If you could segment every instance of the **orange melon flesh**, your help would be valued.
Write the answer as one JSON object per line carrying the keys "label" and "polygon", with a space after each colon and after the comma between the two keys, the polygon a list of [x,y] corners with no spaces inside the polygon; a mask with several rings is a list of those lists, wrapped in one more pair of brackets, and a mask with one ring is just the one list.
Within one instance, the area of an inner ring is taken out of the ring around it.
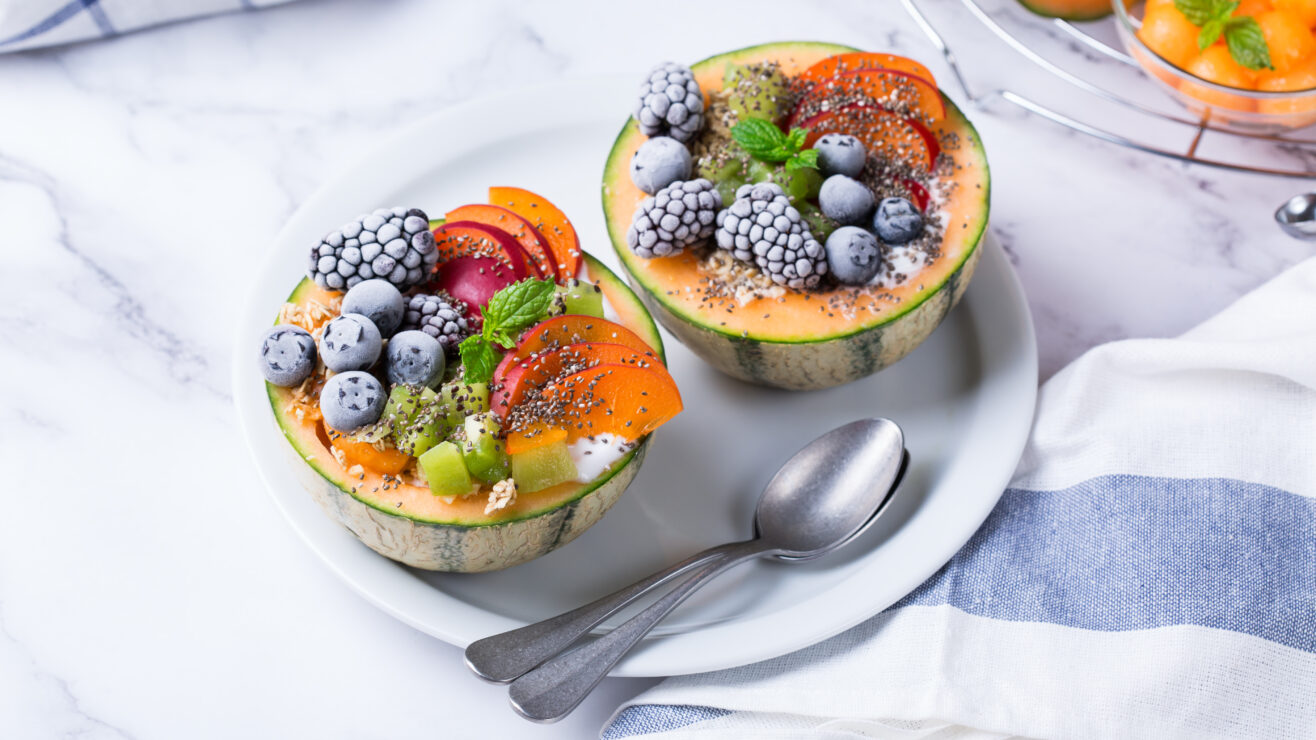
{"label": "orange melon flesh", "polygon": [[[433,495],[428,487],[386,482],[380,474],[367,471],[354,477],[331,453],[315,407],[301,418],[295,413],[294,390],[266,384],[268,396],[284,432],[305,462],[327,480],[346,490],[351,490],[352,497],[377,510],[423,523],[477,526],[525,520],[556,509],[580,497],[629,464],[635,451],[618,461],[602,479],[586,484],[570,482],[519,496],[512,505],[488,515],[483,512],[488,500],[482,495],[447,500]],[[644,344],[662,358],[662,345],[655,326],[641,307],[634,308],[638,301],[620,281],[593,258],[587,258],[593,275],[615,306],[627,306],[629,315],[636,317],[630,325],[636,336],[648,337]],[[309,280],[303,280],[288,301],[304,308],[317,303],[327,306],[336,303],[336,295],[320,288]]]}
{"label": "orange melon flesh", "polygon": [[[782,297],[753,299],[742,307],[727,297],[705,300],[698,254],[689,250],[677,256],[646,260],[626,249],[625,233],[636,205],[646,196],[630,179],[628,162],[646,138],[631,120],[618,138],[604,173],[604,207],[612,241],[628,271],[639,285],[679,317],[726,336],[776,342],[811,342],[856,333],[904,314],[934,292],[977,246],[986,224],[989,176],[987,162],[977,135],[961,112],[947,100],[945,118],[928,127],[945,145],[943,152],[954,159],[954,170],[942,180],[954,187],[942,188],[945,200],[940,207],[948,216],[941,255],[914,279],[880,293],[841,287],[821,292],[787,292]],[[721,89],[724,63],[764,62],[766,52],[759,46],[715,57],[716,64],[697,64],[692,70],[704,91]],[[835,46],[800,44],[775,54],[766,53],[788,75],[796,74],[837,52]],[[852,311],[832,310],[831,297],[854,295]]]}

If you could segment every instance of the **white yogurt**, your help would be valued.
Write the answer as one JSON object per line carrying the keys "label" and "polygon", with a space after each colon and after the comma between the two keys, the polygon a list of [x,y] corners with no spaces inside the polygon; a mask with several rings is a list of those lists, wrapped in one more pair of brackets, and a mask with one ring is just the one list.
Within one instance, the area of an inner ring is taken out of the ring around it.
{"label": "white yogurt", "polygon": [[586,437],[568,445],[569,452],[578,472],[577,482],[586,483],[593,481],[608,470],[634,447],[632,443],[620,437],[604,433],[595,436],[592,440]]}
{"label": "white yogurt", "polygon": [[895,246],[890,248],[884,256],[882,265],[878,272],[869,284],[875,286],[885,288],[892,288],[907,282],[921,271],[927,264],[927,259],[924,252],[905,246]]}

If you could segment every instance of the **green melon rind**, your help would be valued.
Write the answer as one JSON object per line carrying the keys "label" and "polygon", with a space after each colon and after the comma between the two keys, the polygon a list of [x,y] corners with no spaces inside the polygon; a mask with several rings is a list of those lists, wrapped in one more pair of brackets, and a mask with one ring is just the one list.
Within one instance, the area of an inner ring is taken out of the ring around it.
{"label": "green melon rind", "polygon": [[[744,335],[716,327],[663,301],[663,289],[647,283],[643,273],[632,268],[631,260],[641,260],[630,251],[625,241],[626,224],[609,218],[609,181],[605,178],[601,192],[610,240],[629,279],[652,316],[696,354],[724,373],[748,382],[795,390],[812,390],[836,386],[866,377],[900,360],[926,339],[964,295],[981,255],[981,242],[986,229],[989,208],[985,208],[963,238],[974,242],[963,253],[960,264],[939,283],[922,292],[919,299],[906,302],[898,313],[885,314],[873,322],[845,333],[802,340],[786,341],[755,333]],[[749,52],[764,50],[786,55],[791,47],[808,47],[834,53],[859,51],[852,47],[826,43],[786,42],[749,47],[711,57],[692,66],[697,71]],[[981,160],[984,178],[982,197],[989,202],[991,186],[990,171],[979,134],[958,107],[943,94],[947,118],[956,118]],[[631,117],[619,132],[605,165],[605,173],[612,172],[617,159],[626,156],[627,141],[638,132],[638,123]]]}
{"label": "green melon rind", "polygon": [[[286,449],[300,482],[326,513],[348,529],[374,551],[412,567],[453,572],[481,572],[501,569],[534,559],[568,543],[599,520],[628,487],[640,469],[651,438],[645,437],[604,475],[579,490],[575,495],[510,519],[485,519],[438,521],[411,516],[353,492],[351,484],[319,466],[307,452],[298,429],[285,426],[276,387],[267,383],[267,392],[277,424],[291,445]],[[620,295],[638,307],[645,323],[633,329],[665,359],[663,344],[657,327],[634,292],[602,263],[585,254],[593,276],[616,287]],[[296,302],[312,283],[304,278],[289,297]]]}
{"label": "green melon rind", "polygon": [[1070,12],[1049,9],[1041,7],[1039,3],[1026,0],[1018,0],[1021,5],[1031,12],[1039,16],[1049,18],[1056,18],[1064,20],[1081,22],[1101,19],[1113,13],[1113,7],[1107,2],[1101,2],[1098,8],[1087,12],[1078,11]]}

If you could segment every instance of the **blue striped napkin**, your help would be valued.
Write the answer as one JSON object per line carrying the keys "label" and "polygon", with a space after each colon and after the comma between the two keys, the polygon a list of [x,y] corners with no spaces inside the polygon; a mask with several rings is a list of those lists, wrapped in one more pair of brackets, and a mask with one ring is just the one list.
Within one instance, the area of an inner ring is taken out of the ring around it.
{"label": "blue striped napkin", "polygon": [[1209,321],[1177,339],[1120,341],[1091,350],[1043,386],[1030,442],[1011,486],[982,528],[945,567],[895,606],[847,633],[797,653],[738,669],[668,679],[620,708],[601,733],[604,738],[999,738],[1316,738],[1316,258],[1291,269]]}
{"label": "blue striped napkin", "polygon": [[146,27],[179,20],[235,10],[247,10],[284,3],[290,0],[0,0],[0,53],[106,37]]}

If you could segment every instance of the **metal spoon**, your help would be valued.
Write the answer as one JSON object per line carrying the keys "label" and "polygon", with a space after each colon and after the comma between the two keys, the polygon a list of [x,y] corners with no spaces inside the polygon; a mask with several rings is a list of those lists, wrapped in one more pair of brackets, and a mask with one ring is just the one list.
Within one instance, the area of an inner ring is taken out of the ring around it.
{"label": "metal spoon", "polygon": [[815,559],[855,539],[876,520],[892,498],[908,462],[901,429],[887,419],[865,419],[839,427],[813,441],[784,464],[767,485],[756,508],[753,539],[715,549],[722,551],[684,582],[614,630],[576,650],[558,655],[513,681],[508,692],[515,711],[539,723],[556,721],[572,711],[610,671],[656,624],[702,585],[727,569],[755,557],[772,556],[789,563]]}
{"label": "metal spoon", "polygon": [[1316,193],[1306,193],[1295,196],[1282,205],[1274,214],[1274,218],[1288,235],[1294,238],[1304,240],[1316,240]]}

